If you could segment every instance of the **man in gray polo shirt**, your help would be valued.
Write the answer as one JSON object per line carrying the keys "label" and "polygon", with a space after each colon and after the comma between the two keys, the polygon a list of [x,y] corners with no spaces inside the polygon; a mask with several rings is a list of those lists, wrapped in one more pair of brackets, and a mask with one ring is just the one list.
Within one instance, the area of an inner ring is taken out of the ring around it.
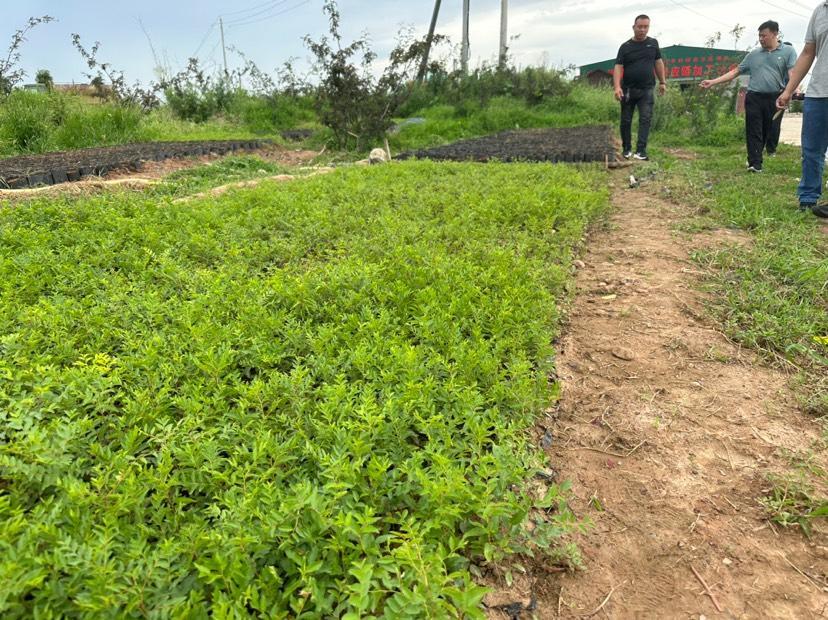
{"label": "man in gray polo shirt", "polygon": [[798,189],[800,210],[811,212],[819,217],[828,218],[828,204],[818,204],[822,191],[822,178],[825,159],[825,153],[828,148],[828,0],[819,4],[813,12],[806,31],[804,47],[791,73],[790,81],[778,99],[776,104],[778,109],[784,109],[789,103],[792,95],[817,58],[807,89],[803,109],[802,146],[802,174]]}
{"label": "man in gray polo shirt", "polygon": [[773,132],[773,117],[776,112],[776,100],[783,91],[796,61],[796,54],[791,46],[781,45],[778,38],[779,24],[774,21],[766,21],[759,26],[758,33],[760,46],[749,53],[736,68],[715,79],[701,81],[700,86],[705,89],[721,83],[729,82],[742,73],[750,76],[745,102],[745,128],[748,158],[748,171],[757,173],[762,171],[763,161],[763,152]]}

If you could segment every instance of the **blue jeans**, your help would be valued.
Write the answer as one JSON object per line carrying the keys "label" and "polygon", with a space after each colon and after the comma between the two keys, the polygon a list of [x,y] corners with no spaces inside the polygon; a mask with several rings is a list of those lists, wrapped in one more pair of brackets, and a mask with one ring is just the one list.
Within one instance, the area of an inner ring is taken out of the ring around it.
{"label": "blue jeans", "polygon": [[802,149],[802,176],[798,189],[799,202],[807,204],[817,203],[822,193],[822,181],[826,152],[828,148],[828,98],[818,98],[806,97],[804,102],[802,131],[801,135]]}

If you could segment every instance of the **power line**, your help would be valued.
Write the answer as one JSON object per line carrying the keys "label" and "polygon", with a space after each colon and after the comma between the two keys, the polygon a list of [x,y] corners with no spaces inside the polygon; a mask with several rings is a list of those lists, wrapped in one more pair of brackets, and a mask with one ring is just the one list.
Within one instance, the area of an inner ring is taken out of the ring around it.
{"label": "power line", "polygon": [[309,3],[311,0],[304,0],[304,1],[278,12],[262,18],[243,22],[235,22],[227,26],[237,27],[262,22],[287,13]]}
{"label": "power line", "polygon": [[813,7],[805,4],[796,0],[790,0],[793,4],[799,6],[799,7],[808,11],[812,11]]}
{"label": "power line", "polygon": [[288,2],[290,0],[275,0],[269,4],[270,6],[250,14],[242,16],[232,19],[227,22],[229,24],[246,21],[269,12]]}
{"label": "power line", "polygon": [[722,25],[726,27],[730,27],[730,25],[715,19],[707,16],[681,3],[676,0],[670,0],[673,4],[677,6],[693,13],[706,19],[717,23]]}
{"label": "power line", "polygon": [[201,41],[195,52],[191,56],[191,58],[197,58],[198,54],[207,40],[209,36],[212,32],[216,25],[217,21],[214,21],[210,26]]}
{"label": "power line", "polygon": [[765,3],[778,9],[786,11],[794,15],[808,19],[810,16],[799,13],[791,10],[786,7],[780,6],[773,3],[767,0],[763,0]]}
{"label": "power line", "polygon": [[239,10],[222,14],[224,17],[243,13],[247,13],[261,8],[267,5],[272,5],[280,3],[280,0],[269,0],[269,1],[244,9]]}

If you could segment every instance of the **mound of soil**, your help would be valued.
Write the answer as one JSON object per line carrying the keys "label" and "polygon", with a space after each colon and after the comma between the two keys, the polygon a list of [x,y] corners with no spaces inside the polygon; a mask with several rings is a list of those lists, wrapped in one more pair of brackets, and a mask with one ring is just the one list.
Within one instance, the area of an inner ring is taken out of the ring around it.
{"label": "mound of soil", "polygon": [[402,153],[395,159],[425,158],[435,160],[468,161],[488,162],[493,160],[505,162],[522,161],[573,162],[615,161],[614,135],[610,126],[583,126],[568,128],[555,128],[507,131],[484,137],[459,141],[445,146]]}
{"label": "mound of soil", "polygon": [[41,155],[21,156],[0,160],[0,188],[17,189],[75,181],[86,176],[99,176],[114,170],[138,170],[145,161],[162,161],[167,159],[212,154],[225,154],[233,151],[258,149],[271,142],[267,140],[253,140],[237,141],[220,141],[158,142],[81,149],[70,151],[46,153]]}

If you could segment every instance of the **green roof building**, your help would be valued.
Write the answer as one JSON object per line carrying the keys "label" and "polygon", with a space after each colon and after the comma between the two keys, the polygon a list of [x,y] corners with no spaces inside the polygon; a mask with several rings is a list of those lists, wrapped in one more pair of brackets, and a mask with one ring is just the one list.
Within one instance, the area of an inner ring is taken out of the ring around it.
{"label": "green roof building", "polygon": [[[736,50],[676,45],[661,48],[662,58],[666,67],[668,81],[672,83],[692,83],[711,77],[715,77],[729,71],[739,64],[747,52]],[[579,67],[579,77],[594,83],[600,83],[611,81],[615,65],[615,58],[585,65]]]}

